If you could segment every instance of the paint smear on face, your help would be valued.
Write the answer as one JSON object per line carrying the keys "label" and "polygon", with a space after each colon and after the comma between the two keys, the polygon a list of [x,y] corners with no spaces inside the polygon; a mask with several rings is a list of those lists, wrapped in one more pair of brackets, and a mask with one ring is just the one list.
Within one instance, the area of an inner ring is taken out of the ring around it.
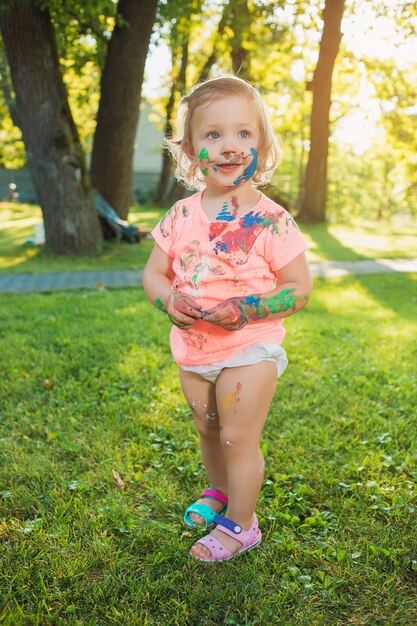
{"label": "paint smear on face", "polygon": [[258,154],[255,148],[250,149],[251,154],[244,158],[252,155],[253,157],[252,161],[244,171],[242,175],[233,182],[234,185],[238,185],[252,178],[257,168],[258,162]]}
{"label": "paint smear on face", "polygon": [[202,161],[203,159],[207,159],[208,161],[209,157],[208,150],[204,147],[203,147],[200,152],[198,156],[197,155],[198,160]]}
{"label": "paint smear on face", "polygon": [[229,408],[234,404],[240,400],[239,395],[240,390],[241,392],[242,385],[239,381],[236,386],[236,389],[230,393],[226,395],[222,402],[224,408],[228,409]]}

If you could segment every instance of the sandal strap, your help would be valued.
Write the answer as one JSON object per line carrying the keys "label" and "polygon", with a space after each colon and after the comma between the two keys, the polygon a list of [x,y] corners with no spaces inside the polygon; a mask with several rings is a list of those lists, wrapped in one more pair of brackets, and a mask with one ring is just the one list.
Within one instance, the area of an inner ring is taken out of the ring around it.
{"label": "sandal strap", "polygon": [[230,536],[237,539],[236,535],[238,535],[244,532],[241,526],[232,520],[219,514],[215,514],[214,521],[221,531]]}
{"label": "sandal strap", "polygon": [[220,491],[214,488],[210,487],[209,487],[202,493],[200,497],[203,498],[208,498],[216,500],[220,502],[225,505],[229,504],[228,503],[228,497]]}
{"label": "sandal strap", "polygon": [[196,524],[190,517],[190,513],[194,513],[204,518],[207,524],[212,524],[216,516],[216,512],[212,509],[203,504],[195,503],[188,507],[184,514],[184,520],[188,525],[198,527],[203,526],[200,524]]}

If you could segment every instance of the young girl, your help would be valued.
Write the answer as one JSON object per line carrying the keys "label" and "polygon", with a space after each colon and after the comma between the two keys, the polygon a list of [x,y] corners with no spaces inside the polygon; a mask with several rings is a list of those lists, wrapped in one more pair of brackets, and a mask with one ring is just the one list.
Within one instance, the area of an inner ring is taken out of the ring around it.
{"label": "young girl", "polygon": [[190,555],[203,562],[228,560],[258,545],[261,540],[255,509],[263,478],[264,464],[259,443],[277,381],[287,365],[286,353],[281,346],[285,333],[282,320],[305,306],[313,288],[305,256],[306,244],[292,216],[258,190],[257,185],[269,182],[279,159],[279,146],[260,95],[251,85],[236,77],[227,75],[213,78],[199,85],[181,101],[177,138],[167,142],[177,162],[176,177],[190,187],[200,188],[199,192],[175,204],[151,233],[156,243],[143,274],[144,289],[152,303],[167,314],[172,323],[171,346],[173,356],[178,365],[183,392],[192,410],[199,433],[201,453],[210,486],[185,513],[185,523],[190,527],[215,528],[192,547]]}

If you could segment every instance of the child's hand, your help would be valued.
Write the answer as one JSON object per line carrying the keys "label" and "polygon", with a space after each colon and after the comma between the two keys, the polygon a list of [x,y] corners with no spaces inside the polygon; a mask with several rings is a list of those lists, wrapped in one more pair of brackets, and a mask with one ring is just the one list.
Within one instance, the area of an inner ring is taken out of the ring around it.
{"label": "child's hand", "polygon": [[212,323],[226,330],[232,331],[242,329],[252,318],[253,314],[252,307],[246,303],[244,298],[235,297],[224,301],[203,313],[203,320]]}
{"label": "child's hand", "polygon": [[191,296],[184,294],[171,294],[168,298],[165,308],[172,323],[181,329],[186,330],[192,327],[195,322],[201,318],[201,307]]}

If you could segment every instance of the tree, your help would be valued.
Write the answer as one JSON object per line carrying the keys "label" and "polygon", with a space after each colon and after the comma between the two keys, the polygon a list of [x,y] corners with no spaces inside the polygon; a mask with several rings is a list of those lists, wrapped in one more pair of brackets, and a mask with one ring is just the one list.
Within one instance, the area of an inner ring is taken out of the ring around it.
{"label": "tree", "polygon": [[331,96],[332,74],[341,39],[341,33],[340,28],[343,15],[345,0],[326,0],[323,15],[323,28],[322,37],[320,42],[319,55],[311,86],[313,97],[310,128],[310,147],[304,182],[304,186],[299,215],[300,220],[315,222],[325,222],[327,175],[327,163],[329,140],[329,115],[331,103]]}
{"label": "tree", "polygon": [[251,58],[248,43],[250,39],[252,15],[249,9],[247,0],[230,0],[231,22],[230,26],[233,32],[230,43],[231,45],[231,57],[233,72],[239,75],[241,79],[251,80],[250,62]]}
{"label": "tree", "polygon": [[67,96],[61,74],[51,18],[48,9],[40,8],[34,0],[23,3],[13,0],[0,16],[0,26],[7,55],[16,99],[16,106],[32,176],[42,209],[45,224],[46,248],[58,254],[92,252],[101,240],[101,232],[93,201],[83,153],[76,128],[68,105]]}
{"label": "tree", "polygon": [[[225,32],[227,28],[227,51],[234,73],[239,74],[242,78],[249,79],[250,69],[250,57],[247,42],[250,38],[251,15],[247,0],[229,0],[224,3],[218,24],[214,31],[211,42],[206,43],[211,46],[211,52],[205,60],[200,70],[199,59],[200,50],[205,48],[201,43],[192,58],[192,69],[195,75],[194,82],[201,82],[207,79],[214,64],[219,60],[219,44],[225,36]],[[189,64],[192,32],[197,22],[201,24],[202,0],[188,0],[179,6],[167,4],[161,8],[161,20],[172,24],[169,35],[169,45],[171,50],[172,68],[172,76],[170,92],[165,109],[165,137],[171,137],[173,130],[173,120],[178,102],[186,90],[187,84],[187,71]],[[182,185],[174,183],[169,187],[172,176],[172,163],[167,150],[165,150],[160,178],[154,200],[158,205],[164,202],[173,203],[183,191]]]}
{"label": "tree", "polygon": [[134,143],[139,116],[139,108],[144,71],[151,33],[154,22],[158,0],[119,0],[117,8],[117,19],[109,44],[101,81],[101,92],[91,160],[91,179],[93,185],[113,207],[122,218],[126,218],[132,201],[132,168]]}

